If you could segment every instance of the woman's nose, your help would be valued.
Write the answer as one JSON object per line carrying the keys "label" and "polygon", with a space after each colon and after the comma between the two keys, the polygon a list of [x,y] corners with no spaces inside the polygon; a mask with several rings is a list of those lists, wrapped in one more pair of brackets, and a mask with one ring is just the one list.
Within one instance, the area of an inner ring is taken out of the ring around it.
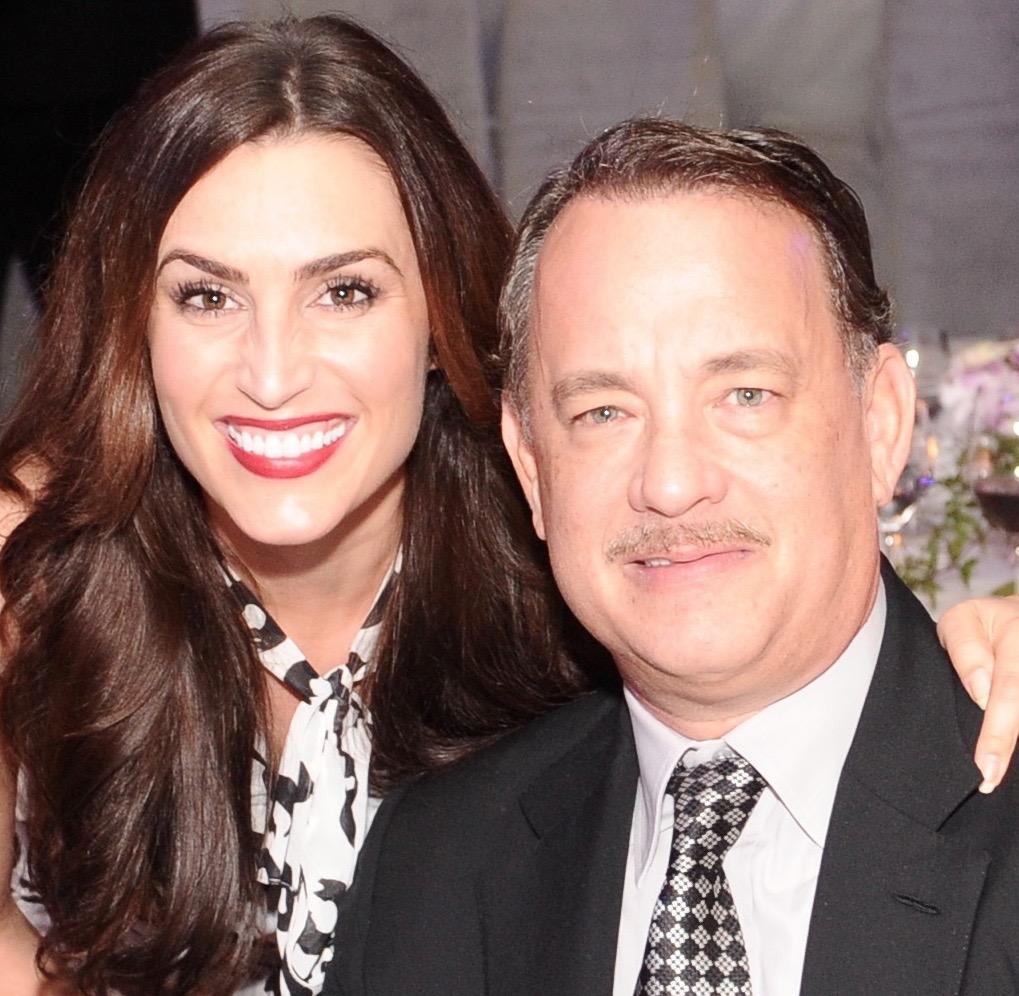
{"label": "woman's nose", "polygon": [[285,316],[256,320],[244,341],[238,369],[238,389],[259,406],[267,410],[278,410],[309,387],[314,378],[314,364],[298,322]]}

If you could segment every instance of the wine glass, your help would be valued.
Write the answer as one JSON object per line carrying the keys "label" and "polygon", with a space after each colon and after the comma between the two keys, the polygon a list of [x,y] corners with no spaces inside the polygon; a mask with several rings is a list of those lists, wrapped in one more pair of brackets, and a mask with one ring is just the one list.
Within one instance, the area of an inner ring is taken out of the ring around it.
{"label": "wine glass", "polygon": [[1000,462],[995,460],[991,440],[984,435],[976,439],[968,460],[967,473],[971,487],[988,525],[1004,534],[1008,544],[1010,561],[1013,571],[1013,582],[1019,592],[1019,465],[1010,471],[1001,467]]}
{"label": "wine glass", "polygon": [[1013,570],[1015,590],[1019,592],[1019,478],[1015,473],[1009,474],[993,473],[974,481],[973,490],[985,518],[990,526],[1004,533],[1008,542]]}

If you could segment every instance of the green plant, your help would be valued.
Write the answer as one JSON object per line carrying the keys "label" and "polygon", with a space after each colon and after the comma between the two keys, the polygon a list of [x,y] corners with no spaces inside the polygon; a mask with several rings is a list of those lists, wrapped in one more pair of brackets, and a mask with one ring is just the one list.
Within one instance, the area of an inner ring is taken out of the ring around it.
{"label": "green plant", "polygon": [[[944,504],[942,517],[932,525],[919,551],[907,553],[898,563],[897,570],[902,579],[915,591],[926,596],[932,608],[936,606],[940,586],[937,580],[938,571],[945,568],[956,569],[967,589],[986,539],[986,524],[970,486],[963,476],[960,467],[955,474],[935,481],[925,499],[936,489],[943,491]],[[1016,455],[1019,459],[1019,437],[1011,437],[1016,445]]]}

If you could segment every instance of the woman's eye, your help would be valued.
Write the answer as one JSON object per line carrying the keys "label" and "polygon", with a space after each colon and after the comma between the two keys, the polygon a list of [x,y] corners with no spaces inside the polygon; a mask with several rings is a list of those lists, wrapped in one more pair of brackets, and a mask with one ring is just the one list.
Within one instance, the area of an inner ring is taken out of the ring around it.
{"label": "woman's eye", "polygon": [[771,392],[764,389],[752,388],[738,388],[732,392],[732,397],[737,405],[743,407],[758,407],[766,401]]}
{"label": "woman's eye", "polygon": [[227,301],[226,295],[221,291],[215,290],[211,290],[198,295],[198,299],[201,307],[205,310],[222,310],[226,307]]}
{"label": "woman's eye", "polygon": [[328,287],[324,296],[326,303],[333,307],[340,308],[348,308],[364,305],[375,297],[374,288],[360,281],[342,281]]}
{"label": "woman's eye", "polygon": [[237,307],[223,288],[194,284],[186,284],[178,289],[176,299],[178,304],[181,308],[189,311],[205,313],[215,313]]}

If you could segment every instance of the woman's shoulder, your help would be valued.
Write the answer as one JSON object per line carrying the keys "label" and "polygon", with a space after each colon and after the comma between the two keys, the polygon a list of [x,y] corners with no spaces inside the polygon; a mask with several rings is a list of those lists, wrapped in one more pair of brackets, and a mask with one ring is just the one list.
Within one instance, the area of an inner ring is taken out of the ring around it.
{"label": "woman's shoulder", "polygon": [[[44,486],[45,477],[41,468],[35,465],[23,465],[11,476],[12,484],[6,484],[0,478],[0,550],[2,550],[8,539],[31,512],[34,501]],[[3,580],[0,576],[0,609],[4,607]]]}
{"label": "woman's shoulder", "polygon": [[43,489],[47,475],[39,461],[27,461],[18,467],[11,477],[15,485],[5,487],[0,481],[0,547],[5,542],[30,512],[33,502]]}
{"label": "woman's shoulder", "polygon": [[0,490],[0,547],[4,543],[28,514],[31,503],[22,497],[4,490]]}

